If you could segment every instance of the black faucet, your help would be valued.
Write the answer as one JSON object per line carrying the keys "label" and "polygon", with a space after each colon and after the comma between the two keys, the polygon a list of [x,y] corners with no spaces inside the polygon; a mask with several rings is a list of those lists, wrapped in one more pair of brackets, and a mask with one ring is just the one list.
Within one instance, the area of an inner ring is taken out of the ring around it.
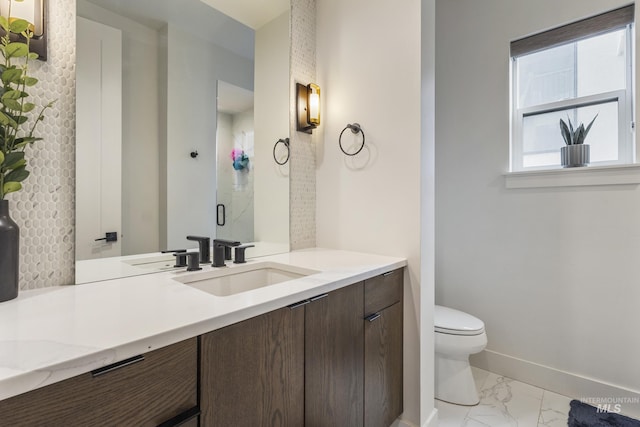
{"label": "black faucet", "polygon": [[255,245],[253,244],[244,244],[235,247],[234,263],[238,264],[245,263],[246,263],[245,254],[245,250],[248,248],[255,247]]}
{"label": "black faucet", "polygon": [[185,267],[187,266],[187,262],[186,249],[182,249],[172,250],[166,249],[168,250],[162,250],[161,253],[172,253],[176,258],[176,264],[172,267]]}
{"label": "black faucet", "polygon": [[180,253],[173,253],[177,260],[175,267],[182,266],[186,265],[180,265],[186,258],[187,264],[187,271],[197,271],[202,269],[199,266],[199,260],[200,256],[198,252],[184,252]]}
{"label": "black faucet", "polygon": [[186,240],[197,241],[199,245],[199,255],[200,253],[199,262],[202,263],[210,263],[210,238],[206,237],[194,236],[191,235],[186,237]]}
{"label": "black faucet", "polygon": [[214,239],[213,244],[215,248],[216,244],[224,247],[224,259],[226,260],[230,260],[232,259],[231,254],[231,248],[233,247],[240,246],[242,242],[222,239]]}

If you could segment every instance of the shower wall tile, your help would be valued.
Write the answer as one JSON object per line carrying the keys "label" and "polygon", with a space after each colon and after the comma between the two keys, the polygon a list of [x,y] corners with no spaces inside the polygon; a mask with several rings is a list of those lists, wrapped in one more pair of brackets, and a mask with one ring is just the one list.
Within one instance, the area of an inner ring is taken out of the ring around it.
{"label": "shower wall tile", "polygon": [[316,80],[316,51],[315,47],[316,33],[316,0],[291,0],[291,57],[290,124],[291,155],[290,174],[290,244],[292,250],[316,247],[316,166],[315,147],[312,135],[296,131],[296,83],[307,84]]}
{"label": "shower wall tile", "polygon": [[39,124],[36,135],[45,138],[26,149],[26,156],[31,174],[23,183],[23,190],[8,195],[11,216],[20,227],[20,288],[24,290],[74,283],[74,241],[75,148],[75,24],[76,0],[50,0],[48,4],[48,60],[44,62],[38,60],[30,62],[30,74],[39,79],[40,83],[29,91],[39,107],[55,100],[54,107],[47,111],[45,120]]}

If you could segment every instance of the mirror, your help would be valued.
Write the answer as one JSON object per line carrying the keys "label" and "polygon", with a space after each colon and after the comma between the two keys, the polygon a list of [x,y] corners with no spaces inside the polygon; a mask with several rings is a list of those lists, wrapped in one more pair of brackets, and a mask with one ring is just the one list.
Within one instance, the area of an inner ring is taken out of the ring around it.
{"label": "mirror", "polygon": [[[274,156],[282,157],[281,147],[274,151],[275,142],[289,136],[289,5],[275,0],[268,14],[262,13],[257,21],[247,20],[253,29],[213,8],[210,4],[236,4],[225,0],[136,0],[77,0],[77,14],[76,283],[149,273],[173,268],[173,256],[159,251],[197,248],[196,242],[186,240],[187,235],[217,237],[255,243],[256,247],[247,250],[247,258],[289,251],[288,163],[281,166],[274,161]],[[253,94],[253,129],[235,134],[231,112],[223,105],[226,85]],[[248,166],[239,177],[230,156],[235,146],[247,155]],[[216,226],[222,223],[220,204],[225,207],[230,226]],[[221,134],[227,131],[226,141],[220,141]]]}

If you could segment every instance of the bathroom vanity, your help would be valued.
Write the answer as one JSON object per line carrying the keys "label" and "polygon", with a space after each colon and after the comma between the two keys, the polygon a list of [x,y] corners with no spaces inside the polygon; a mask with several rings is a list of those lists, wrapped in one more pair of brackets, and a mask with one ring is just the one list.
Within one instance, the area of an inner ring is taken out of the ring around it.
{"label": "bathroom vanity", "polygon": [[[285,266],[312,274],[225,296],[191,286],[187,272],[170,272],[21,294],[17,300],[1,305],[0,324],[12,326],[0,329],[0,425],[179,425],[196,426],[313,425],[388,426],[402,413],[403,259],[339,251],[314,249],[267,257],[251,262]],[[214,277],[216,269],[204,268],[202,277]]]}

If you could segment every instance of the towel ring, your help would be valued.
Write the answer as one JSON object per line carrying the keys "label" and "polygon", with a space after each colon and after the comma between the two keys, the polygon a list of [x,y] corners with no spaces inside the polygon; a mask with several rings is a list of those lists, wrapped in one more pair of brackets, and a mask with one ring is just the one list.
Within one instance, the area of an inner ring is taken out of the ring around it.
{"label": "towel ring", "polygon": [[[284,138],[286,139],[280,139],[275,142],[273,149],[273,157],[275,162],[279,165],[284,165],[289,161],[290,155],[290,147],[289,138]],[[284,144],[287,150],[287,154],[286,158],[283,162],[279,162],[277,158],[276,157],[276,149],[279,143],[280,143]]]}
{"label": "towel ring", "polygon": [[[339,139],[339,146],[341,150],[345,155],[350,156],[354,156],[358,154],[364,148],[365,142],[365,135],[361,127],[357,122],[352,124],[347,124],[340,134]],[[344,133],[349,128],[353,134],[362,133],[362,143],[360,147],[357,151],[353,153],[349,153],[345,151],[342,145],[342,141],[341,140]]]}

